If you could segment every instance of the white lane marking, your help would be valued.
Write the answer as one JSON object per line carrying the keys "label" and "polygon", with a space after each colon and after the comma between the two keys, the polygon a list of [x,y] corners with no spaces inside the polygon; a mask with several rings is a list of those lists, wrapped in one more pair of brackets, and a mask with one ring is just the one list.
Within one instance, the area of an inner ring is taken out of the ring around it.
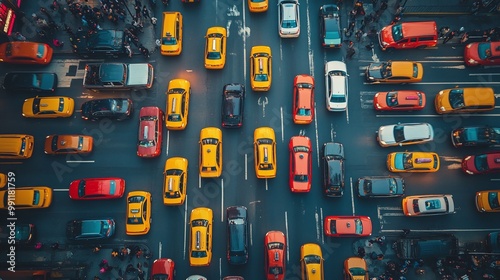
{"label": "white lane marking", "polygon": [[[397,118],[395,117],[404,118],[408,117],[412,118],[415,118],[415,116],[422,117],[443,117],[446,115],[441,115],[435,114],[437,115],[376,115],[376,117],[386,118]],[[461,114],[458,116],[463,117],[499,117],[500,115],[500,114],[486,114],[480,113],[482,114]]]}
{"label": "white lane marking", "polygon": [[283,144],[284,142],[284,120],[283,111],[283,107],[280,107],[280,111],[281,125],[282,142]]}
{"label": "white lane marking", "polygon": [[219,260],[219,270],[220,278],[218,279],[222,279],[222,261],[220,257]]}
{"label": "white lane marking", "polygon": [[83,160],[81,161],[66,161],[66,163],[95,163],[95,161],[93,160],[86,160],[88,161]]}
{"label": "white lane marking", "polygon": [[245,167],[245,180],[249,179],[248,178],[248,161],[247,163],[248,159],[248,155],[246,153],[245,155],[245,159],[244,163]]}
{"label": "white lane marking", "polygon": [[188,197],[186,194],[186,197],[184,205],[184,224],[185,222],[184,231],[184,236],[183,253],[183,258],[185,261],[186,257],[186,252],[187,234],[187,225],[188,227],[187,220],[187,209],[188,201]]}
{"label": "white lane marking", "polygon": [[466,68],[465,65],[459,65],[455,66],[431,66],[431,68],[440,69],[459,69],[461,70]]}
{"label": "white lane marking", "polygon": [[[317,158],[318,166],[319,168],[320,166],[319,147],[319,142],[318,129],[318,125],[317,116],[315,112],[314,116],[315,120],[314,119],[315,127],[316,145]],[[313,109],[316,113],[316,102],[314,102],[314,107]]]}
{"label": "white lane marking", "polygon": [[[423,232],[421,233],[430,232],[479,232],[477,231],[490,232],[499,231],[500,229],[498,228],[492,228],[490,229],[434,229],[424,230],[414,229],[410,229],[411,232]],[[402,230],[382,230],[379,232],[388,232],[386,233],[393,232],[391,233],[398,232],[402,232]]]}
{"label": "white lane marking", "polygon": [[[425,57],[425,59],[431,60],[436,59],[463,59],[463,56],[427,56],[429,57]],[[462,60],[461,60],[462,62],[464,61]]]}
{"label": "white lane marking", "polygon": [[323,222],[324,220],[322,208],[320,206],[320,220],[321,236],[321,241],[323,245],[324,243],[324,230],[323,226],[324,226]]}
{"label": "white lane marking", "polygon": [[70,189],[53,189],[53,191],[66,192],[70,191],[68,190]]}
{"label": "white lane marking", "polygon": [[166,156],[168,156],[169,150],[169,130],[167,130],[167,134],[166,145]]}
{"label": "white lane marking", "polygon": [[[244,81],[246,85],[247,77],[247,59],[246,40],[247,35],[244,31],[242,38],[243,38],[243,62],[244,68],[243,72],[244,76]],[[243,5],[243,13],[242,11],[243,19],[243,26],[244,30],[247,30],[248,28],[246,25],[246,6],[244,2]]]}
{"label": "white lane marking", "polygon": [[249,226],[250,240],[250,246],[253,246],[253,225],[251,222]]}
{"label": "white lane marking", "polygon": [[[480,82],[467,82],[449,81],[445,81],[441,82],[420,82],[416,84],[423,85],[442,85],[459,84],[476,85]],[[479,83],[483,84],[500,85],[500,82],[487,82],[482,81],[482,82]],[[369,83],[365,82],[363,84],[367,85],[371,85],[373,83]]]}
{"label": "white lane marking", "polygon": [[492,181],[500,181],[500,179],[492,178],[494,179],[489,179]]}
{"label": "white lane marking", "polygon": [[317,211],[315,211],[315,215],[316,227],[316,233],[317,237],[316,237],[318,241],[320,238],[320,228],[319,215]]}
{"label": "white lane marking", "polygon": [[199,173],[199,188],[201,188],[201,176]]}
{"label": "white lane marking", "polygon": [[223,177],[221,180],[221,222],[224,222],[224,188]]}
{"label": "white lane marking", "polygon": [[265,181],[266,191],[268,190],[268,180],[266,177]]}
{"label": "white lane marking", "polygon": [[351,196],[352,210],[353,216],[354,216],[356,212],[355,210],[354,195],[353,186],[352,177],[350,177],[350,182]]}
{"label": "white lane marking", "polygon": [[307,35],[308,33],[307,39],[308,49],[309,69],[310,72],[309,72],[311,76],[314,76],[314,57],[312,49],[311,37],[311,30],[309,6],[309,2],[310,1],[306,0],[306,9]]}
{"label": "white lane marking", "polygon": [[289,261],[289,247],[290,247],[289,243],[288,226],[287,211],[285,211],[285,220],[286,242],[288,244],[287,249],[287,261]]}
{"label": "white lane marking", "polygon": [[162,242],[160,242],[162,241],[158,242],[158,246],[159,254],[158,258],[161,258],[162,252]]}

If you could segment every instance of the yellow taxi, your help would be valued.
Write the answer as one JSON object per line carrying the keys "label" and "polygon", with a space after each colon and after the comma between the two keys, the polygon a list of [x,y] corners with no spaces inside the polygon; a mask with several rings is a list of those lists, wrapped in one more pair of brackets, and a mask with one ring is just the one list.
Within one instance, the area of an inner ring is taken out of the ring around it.
{"label": "yellow taxi", "polygon": [[181,130],[185,129],[188,123],[189,103],[191,92],[190,82],[184,79],[174,79],[169,82],[168,89],[166,93],[167,94],[166,115],[167,113],[166,125],[167,129],[174,130]]}
{"label": "yellow taxi", "polygon": [[186,158],[178,157],[173,157],[166,160],[164,171],[163,199],[163,203],[168,206],[173,205],[182,205],[184,202],[186,197],[187,181],[188,160]]}
{"label": "yellow taxi", "polygon": [[366,262],[363,258],[359,257],[350,257],[344,261],[344,279],[347,280],[369,280],[369,276],[368,267]]}
{"label": "yellow taxi", "polygon": [[270,89],[272,80],[272,61],[271,48],[268,46],[255,46],[251,48],[250,59],[250,80],[251,86],[254,91],[267,91]]}
{"label": "yellow taxi", "polygon": [[127,200],[126,235],[143,235],[148,233],[150,229],[151,225],[151,195],[149,192],[141,191],[133,191],[128,193]]}
{"label": "yellow taxi", "polygon": [[477,88],[457,88],[441,90],[435,97],[435,109],[438,114],[457,113],[461,113],[480,112],[492,110],[495,108],[495,95],[493,89],[485,87],[483,88],[479,87]]}
{"label": "yellow taxi", "polygon": [[71,117],[74,111],[74,99],[68,97],[56,96],[38,97],[25,99],[22,109],[22,116],[29,118],[58,118]]}
{"label": "yellow taxi", "polygon": [[386,61],[384,62],[376,62],[372,63],[368,66],[366,70],[365,75],[366,82],[374,84],[383,83],[396,83],[400,84],[407,83],[412,83],[421,82],[423,77],[423,67],[421,63],[414,62],[410,61]]}
{"label": "yellow taxi", "polygon": [[183,18],[181,12],[163,12],[163,23],[162,27],[160,52],[162,55],[169,56],[180,55],[182,51],[183,24]]}
{"label": "yellow taxi", "polygon": [[225,27],[210,27],[207,31],[205,38],[206,38],[205,55],[205,68],[210,69],[220,69],[224,68],[225,63],[226,59],[226,49],[227,33]]}
{"label": "yellow taxi", "polygon": [[92,152],[93,146],[93,137],[86,135],[50,135],[45,138],[44,150],[45,154],[87,154]]}
{"label": "yellow taxi", "polygon": [[476,207],[479,212],[500,212],[500,190],[489,190],[485,191],[480,191],[476,193],[475,201]]}
{"label": "yellow taxi", "polygon": [[276,154],[276,144],[275,133],[273,129],[269,127],[260,127],[254,130],[254,157],[256,176],[258,178],[275,178],[277,173]]}
{"label": "yellow taxi", "polygon": [[31,209],[46,208],[51,205],[52,197],[52,189],[48,187],[44,186],[37,186],[35,187],[17,187],[13,190],[4,190],[0,191],[0,209],[9,209],[9,203],[11,197],[15,204],[13,205],[15,210],[26,209]]}
{"label": "yellow taxi", "polygon": [[268,10],[268,0],[248,0],[248,5],[250,13],[251,12],[264,12]]}
{"label": "yellow taxi", "polygon": [[301,246],[301,255],[300,259],[301,267],[301,280],[324,280],[323,264],[323,260],[321,248],[319,245],[312,243],[308,243]]}
{"label": "yellow taxi", "polygon": [[210,208],[200,207],[192,210],[190,217],[190,235],[189,258],[190,266],[206,266],[210,265],[212,254],[212,235],[213,213]]}
{"label": "yellow taxi", "polygon": [[387,155],[387,167],[389,171],[394,172],[434,172],[438,171],[440,166],[440,162],[439,157],[437,153],[429,152],[394,152]]}
{"label": "yellow taxi", "polygon": [[223,161],[222,156],[222,132],[219,128],[213,127],[205,127],[200,132],[200,149],[199,168],[200,176],[204,178],[216,177],[220,177],[222,170],[222,165]]}

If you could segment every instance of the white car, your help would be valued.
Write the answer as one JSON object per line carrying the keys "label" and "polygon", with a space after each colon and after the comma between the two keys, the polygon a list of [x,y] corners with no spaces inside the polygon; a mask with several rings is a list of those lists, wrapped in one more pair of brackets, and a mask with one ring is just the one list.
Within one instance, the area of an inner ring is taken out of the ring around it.
{"label": "white car", "polygon": [[298,0],[280,0],[278,3],[278,21],[279,33],[280,37],[285,38],[294,38],[299,37],[300,33],[300,25],[299,4]]}
{"label": "white car", "polygon": [[422,216],[439,215],[450,214],[455,213],[454,203],[452,195],[448,194],[440,194],[436,195],[428,195],[408,196],[402,199],[402,206],[405,216]]}
{"label": "white car", "polygon": [[326,106],[327,110],[332,111],[346,111],[348,102],[348,87],[347,78],[348,76],[345,63],[340,61],[330,61],[325,64],[325,72],[326,94]]}
{"label": "white car", "polygon": [[398,124],[382,126],[379,129],[377,133],[377,139],[380,145],[383,147],[408,145],[425,143],[433,140],[434,135],[433,128],[430,124],[426,123],[398,123]]}

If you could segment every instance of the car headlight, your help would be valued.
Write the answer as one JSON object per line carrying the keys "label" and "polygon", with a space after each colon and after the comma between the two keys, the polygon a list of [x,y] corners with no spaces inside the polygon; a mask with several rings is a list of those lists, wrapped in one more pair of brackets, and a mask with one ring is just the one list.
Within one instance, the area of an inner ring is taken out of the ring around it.
{"label": "car headlight", "polygon": [[381,106],[380,106],[377,102],[375,105],[377,109],[379,109],[383,107]]}
{"label": "car headlight", "polygon": [[464,158],[464,161],[466,161],[470,159],[471,157],[472,156],[468,156]]}
{"label": "car headlight", "polygon": [[466,48],[469,49],[472,45],[473,44],[470,44],[466,45]]}
{"label": "car headlight", "polygon": [[382,41],[382,45],[385,47],[389,45],[389,43]]}
{"label": "car headlight", "polygon": [[437,94],[439,95],[443,95],[443,93],[445,92],[441,91]]}
{"label": "car headlight", "polygon": [[465,170],[466,173],[472,175],[473,175],[473,172],[469,171],[470,170]]}
{"label": "car headlight", "polygon": [[469,59],[467,62],[470,64],[478,64],[478,61],[477,61],[473,59]]}

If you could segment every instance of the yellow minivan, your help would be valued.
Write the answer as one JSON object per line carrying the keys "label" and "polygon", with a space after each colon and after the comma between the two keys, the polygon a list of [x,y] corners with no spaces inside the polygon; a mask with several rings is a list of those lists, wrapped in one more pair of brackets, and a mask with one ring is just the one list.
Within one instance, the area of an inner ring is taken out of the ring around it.
{"label": "yellow minivan", "polygon": [[182,50],[182,30],[183,26],[182,19],[182,14],[179,12],[163,12],[163,22],[161,38],[161,42],[160,51],[162,55],[171,56],[180,55]]}
{"label": "yellow minivan", "polygon": [[0,134],[0,158],[5,159],[26,159],[31,157],[33,151],[34,143],[34,137],[30,135],[14,134]]}
{"label": "yellow minivan", "polygon": [[34,187],[15,187],[15,194],[9,194],[9,190],[0,191],[0,209],[8,209],[9,205],[9,201],[14,202],[14,207],[16,210],[23,209],[46,208],[50,206],[52,199],[52,189],[48,187],[44,186],[38,186]]}
{"label": "yellow minivan", "polygon": [[479,112],[493,110],[495,107],[495,98],[493,89],[484,87],[484,88],[479,87],[477,88],[457,88],[441,90],[436,96],[435,101],[435,109],[438,114],[457,113],[464,113]]}

